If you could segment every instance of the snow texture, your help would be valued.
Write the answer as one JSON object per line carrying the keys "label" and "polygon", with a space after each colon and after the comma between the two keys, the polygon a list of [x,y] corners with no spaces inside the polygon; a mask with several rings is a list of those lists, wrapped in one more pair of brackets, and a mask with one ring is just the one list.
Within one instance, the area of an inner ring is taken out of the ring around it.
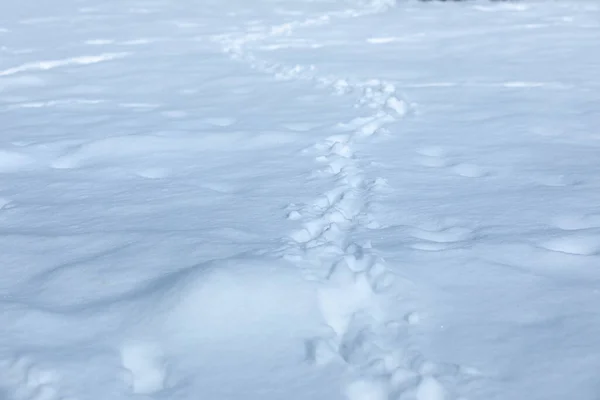
{"label": "snow texture", "polygon": [[197,0],[58,0],[50,2],[3,2],[0,6],[0,400],[200,399],[497,400],[598,399],[600,363],[600,270],[600,74],[600,6],[594,1],[481,1],[449,2],[398,0]]}

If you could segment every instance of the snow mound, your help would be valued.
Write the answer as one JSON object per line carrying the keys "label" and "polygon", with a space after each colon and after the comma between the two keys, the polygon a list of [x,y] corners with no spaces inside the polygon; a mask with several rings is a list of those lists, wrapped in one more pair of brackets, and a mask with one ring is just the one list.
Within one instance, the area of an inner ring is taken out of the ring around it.
{"label": "snow mound", "polygon": [[[198,345],[204,346],[208,343],[254,340],[264,341],[273,335],[293,337],[303,340],[303,336],[315,331],[320,325],[315,284],[305,280],[298,269],[282,261],[246,258],[236,258],[220,261],[213,261],[188,268],[158,279],[132,296],[143,310],[138,311],[151,316],[150,326],[160,332],[164,340],[183,350]],[[143,330],[147,329],[146,324],[142,324]]]}

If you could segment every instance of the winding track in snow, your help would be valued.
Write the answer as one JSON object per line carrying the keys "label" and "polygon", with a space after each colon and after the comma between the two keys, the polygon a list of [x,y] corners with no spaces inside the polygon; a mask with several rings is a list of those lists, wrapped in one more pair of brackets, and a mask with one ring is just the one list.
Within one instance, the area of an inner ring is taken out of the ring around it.
{"label": "winding track in snow", "polygon": [[360,160],[355,153],[355,145],[384,130],[386,126],[397,122],[410,111],[410,105],[398,94],[394,84],[377,78],[360,81],[351,81],[338,76],[323,76],[311,65],[289,65],[262,59],[252,51],[252,46],[267,40],[290,35],[297,29],[326,25],[340,19],[356,18],[384,12],[394,5],[391,1],[373,0],[356,8],[327,13],[305,19],[264,28],[259,32],[247,32],[219,35],[212,38],[232,59],[245,63],[255,70],[270,74],[279,79],[307,81],[318,87],[327,87],[336,94],[359,93],[359,107],[371,110],[370,115],[338,123],[344,132],[330,136],[315,144],[316,160],[325,165],[324,174],[333,175],[334,186],[317,198],[307,209],[291,211],[287,218],[298,221],[300,227],[289,234],[289,242],[283,256],[301,266],[308,279],[316,279],[321,285],[318,294],[322,317],[330,329],[319,338],[308,339],[306,343],[308,359],[318,365],[340,360],[347,365],[348,379],[344,392],[350,400],[373,400],[396,399],[439,400],[454,397],[438,377],[460,373],[457,366],[444,366],[427,361],[420,353],[405,342],[407,326],[418,322],[418,313],[409,314],[405,321],[399,322],[385,311],[385,301],[394,301],[394,293],[399,289],[384,261],[369,243],[358,244],[352,240],[352,231],[362,228],[376,228],[377,224],[369,218],[368,210],[370,201],[385,180],[367,177]]}

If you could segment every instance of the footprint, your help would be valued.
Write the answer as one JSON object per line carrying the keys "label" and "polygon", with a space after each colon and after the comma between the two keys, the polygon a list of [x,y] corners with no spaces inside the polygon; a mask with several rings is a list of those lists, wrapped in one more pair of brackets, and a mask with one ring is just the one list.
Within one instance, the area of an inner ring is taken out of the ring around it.
{"label": "footprint", "polygon": [[333,155],[345,158],[353,158],[354,154],[354,153],[350,146],[349,145],[344,143],[336,142],[329,149],[329,155]]}
{"label": "footprint", "polygon": [[398,368],[391,374],[390,379],[390,386],[393,388],[393,392],[399,394],[412,390],[418,385],[420,380],[420,376],[415,372],[409,369],[405,368]]}
{"label": "footprint", "polygon": [[387,114],[379,115],[373,120],[365,124],[357,130],[354,133],[360,137],[367,137],[372,136],[382,131],[385,125],[395,121],[395,118]]}
{"label": "footprint", "polygon": [[318,290],[319,305],[321,309],[321,313],[326,323],[331,327],[338,337],[343,337],[354,315],[358,312],[371,306],[373,291],[365,273],[355,273],[351,270],[343,263],[339,263],[333,266],[327,278],[327,282]]}
{"label": "footprint", "polygon": [[24,356],[17,356],[13,360],[0,363],[0,388],[13,394],[15,400],[55,400],[59,398],[59,383],[60,377],[55,371],[39,367],[30,357]]}
{"label": "footprint", "polygon": [[390,185],[386,179],[379,177],[368,182],[368,188],[374,192],[379,193],[389,193],[393,192],[393,188]]}
{"label": "footprint", "polygon": [[351,93],[353,89],[353,87],[347,80],[343,79],[337,79],[330,83],[330,85],[333,90],[334,94],[339,95],[343,95]]}
{"label": "footprint", "polygon": [[354,190],[350,190],[344,193],[333,206],[337,210],[344,216],[346,220],[351,221],[358,217],[363,213],[365,206],[365,201],[361,194],[359,190],[355,189]]}
{"label": "footprint", "polygon": [[402,117],[408,114],[410,110],[410,107],[408,103],[393,96],[386,101],[386,107],[390,110],[394,112],[397,116]]}
{"label": "footprint", "polygon": [[385,291],[391,287],[394,283],[396,279],[396,276],[386,268],[382,263],[376,263],[368,269],[367,275],[369,282],[374,293],[381,293]]}
{"label": "footprint", "polygon": [[162,351],[158,345],[147,342],[131,342],[124,345],[121,349],[121,359],[123,367],[129,374],[129,381],[133,393],[138,394],[152,394],[160,391],[164,389],[167,376],[166,365]]}
{"label": "footprint", "polygon": [[322,156],[317,158],[317,161],[327,163],[326,171],[334,175],[338,175],[348,167],[352,165],[352,161],[346,157],[332,155],[328,156]]}
{"label": "footprint", "polygon": [[325,214],[322,216],[314,219],[303,223],[301,228],[291,233],[290,237],[298,243],[301,244],[305,244],[316,240],[320,237],[329,229],[336,223],[330,223],[329,218],[330,214]]}
{"label": "footprint", "polygon": [[295,221],[302,219],[302,214],[297,210],[292,210],[287,214],[287,218],[290,220]]}
{"label": "footprint", "polygon": [[327,365],[340,356],[337,351],[337,346],[331,338],[313,338],[305,341],[305,357],[307,361],[318,366]]}
{"label": "footprint", "polygon": [[346,249],[346,253],[343,258],[340,262],[345,262],[349,269],[355,272],[364,272],[369,270],[382,259],[375,255],[369,253],[364,247],[359,245],[355,243],[351,243]]}
{"label": "footprint", "polygon": [[406,322],[410,325],[416,325],[420,323],[421,321],[421,317],[417,310],[406,315],[405,318]]}
{"label": "footprint", "polygon": [[425,376],[420,382],[416,391],[416,400],[443,400],[447,399],[447,394],[444,388],[438,380],[430,376]]}

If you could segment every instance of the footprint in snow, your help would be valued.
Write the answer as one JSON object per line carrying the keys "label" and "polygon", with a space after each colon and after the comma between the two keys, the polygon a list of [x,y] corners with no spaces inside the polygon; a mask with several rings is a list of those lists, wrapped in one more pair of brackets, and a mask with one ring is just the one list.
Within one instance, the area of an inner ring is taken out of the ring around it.
{"label": "footprint in snow", "polygon": [[337,350],[337,345],[332,338],[324,337],[315,337],[317,338],[312,338],[305,341],[305,360],[308,362],[317,366],[321,366],[329,364],[339,357]]}
{"label": "footprint in snow", "polygon": [[321,313],[326,323],[327,323],[339,338],[344,336],[355,314],[363,310],[368,309],[373,305],[373,291],[367,275],[364,273],[356,273],[349,268],[345,263],[338,263],[332,267],[325,285],[319,291],[318,296]]}
{"label": "footprint in snow", "polygon": [[167,377],[167,369],[165,359],[161,348],[157,344],[146,342],[130,342],[123,345],[121,349],[121,359],[123,368],[127,371],[126,378],[134,394],[141,394],[148,395],[164,390]]}
{"label": "footprint in snow", "polygon": [[336,222],[330,222],[331,213],[324,216],[307,222],[303,224],[303,227],[291,233],[290,236],[297,244],[310,246],[329,241],[334,242],[339,242],[344,236],[344,229],[340,227],[340,224]]}
{"label": "footprint in snow", "polygon": [[379,366],[372,374],[358,378],[346,387],[346,394],[349,399],[365,400],[380,399],[444,400],[457,398],[442,383],[442,379],[454,377],[459,375],[466,379],[471,379],[482,375],[478,370],[450,363],[437,363],[426,360],[422,354],[397,349],[373,364]]}
{"label": "footprint in snow", "polygon": [[411,312],[405,316],[405,321],[410,325],[418,325],[421,321],[421,317],[419,313],[420,312],[414,311],[412,312]]}
{"label": "footprint in snow", "polygon": [[14,400],[57,400],[62,398],[59,394],[59,390],[60,378],[57,372],[50,369],[39,367],[29,356],[18,356],[11,360],[0,361],[0,393],[4,391],[12,394]]}
{"label": "footprint in snow", "polygon": [[287,219],[294,221],[296,221],[302,219],[302,214],[297,210],[291,210],[287,215]]}
{"label": "footprint in snow", "polygon": [[448,398],[445,388],[442,385],[437,379],[431,376],[424,376],[421,380],[416,390],[416,400],[444,400]]}

